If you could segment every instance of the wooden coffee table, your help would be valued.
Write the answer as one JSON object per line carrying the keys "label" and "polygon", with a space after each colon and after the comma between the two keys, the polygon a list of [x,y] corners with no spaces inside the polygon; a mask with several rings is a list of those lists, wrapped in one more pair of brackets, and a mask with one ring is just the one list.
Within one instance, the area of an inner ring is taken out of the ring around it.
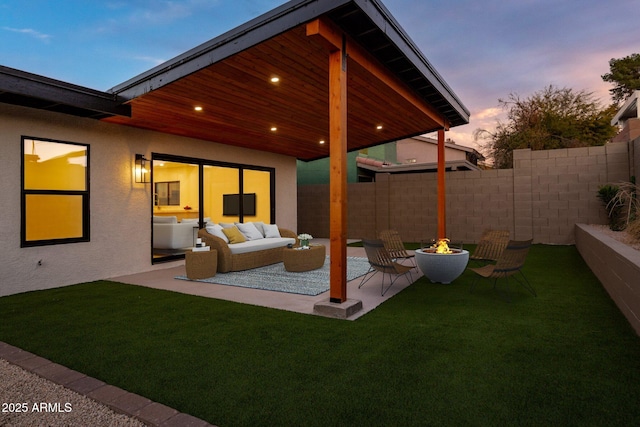
{"label": "wooden coffee table", "polygon": [[326,254],[326,249],[324,245],[317,244],[311,246],[307,249],[293,248],[283,248],[283,262],[286,270],[292,272],[301,272],[313,270],[320,268],[324,265]]}

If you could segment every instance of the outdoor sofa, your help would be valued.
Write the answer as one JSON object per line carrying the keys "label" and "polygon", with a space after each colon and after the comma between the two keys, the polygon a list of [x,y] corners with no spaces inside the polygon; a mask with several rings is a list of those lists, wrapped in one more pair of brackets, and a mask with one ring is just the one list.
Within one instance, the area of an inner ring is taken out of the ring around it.
{"label": "outdoor sofa", "polygon": [[206,228],[200,229],[198,235],[206,245],[217,252],[217,272],[240,271],[278,263],[283,261],[283,248],[290,244],[294,245],[298,243],[296,234],[290,230],[271,225],[258,222],[250,223],[235,223],[207,224]]}

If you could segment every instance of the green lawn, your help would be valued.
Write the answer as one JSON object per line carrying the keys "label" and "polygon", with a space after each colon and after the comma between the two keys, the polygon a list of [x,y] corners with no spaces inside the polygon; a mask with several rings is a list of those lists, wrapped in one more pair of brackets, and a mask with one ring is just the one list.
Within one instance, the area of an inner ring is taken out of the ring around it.
{"label": "green lawn", "polygon": [[533,246],[524,271],[540,296],[535,298],[517,285],[511,288],[511,304],[493,291],[490,282],[481,282],[474,293],[468,292],[473,273],[467,272],[451,285],[430,284],[424,278],[355,322],[336,320],[103,281],[0,298],[0,339],[102,380],[221,426],[413,426],[438,425],[623,426],[640,425],[640,341],[573,247]]}

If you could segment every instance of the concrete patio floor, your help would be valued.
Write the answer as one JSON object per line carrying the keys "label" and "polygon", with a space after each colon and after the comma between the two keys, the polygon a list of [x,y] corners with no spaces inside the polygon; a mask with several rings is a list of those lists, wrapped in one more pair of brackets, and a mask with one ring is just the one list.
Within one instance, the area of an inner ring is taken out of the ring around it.
{"label": "concrete patio floor", "polygon": [[[149,272],[111,278],[113,281],[211,298],[219,299],[307,314],[314,314],[314,304],[329,300],[329,292],[314,296],[310,296],[207,283],[175,279],[176,276],[185,274],[184,262],[181,265]],[[365,284],[362,288],[358,289],[361,277],[347,283],[347,300],[360,300],[362,304],[362,309],[348,317],[347,320],[354,320],[369,312],[410,285],[423,274],[416,268],[411,271],[412,282],[408,276],[399,277],[392,287],[381,297],[382,274],[378,273]],[[356,247],[347,247],[347,257],[366,257],[364,248]],[[313,244],[322,244],[326,246],[329,254],[329,239],[314,239]],[[390,282],[387,276],[385,284]]]}

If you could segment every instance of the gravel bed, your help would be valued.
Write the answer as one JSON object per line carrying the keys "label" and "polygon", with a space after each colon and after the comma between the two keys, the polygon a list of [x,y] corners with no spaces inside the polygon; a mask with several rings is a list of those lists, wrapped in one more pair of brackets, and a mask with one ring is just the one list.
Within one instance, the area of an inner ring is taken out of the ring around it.
{"label": "gravel bed", "polygon": [[0,358],[0,422],[0,426],[46,426],[50,427],[67,426],[144,427],[145,424],[133,418],[115,412],[106,406],[55,383],[44,379]]}
{"label": "gravel bed", "polygon": [[633,238],[630,234],[625,231],[614,231],[610,229],[608,225],[589,225],[592,227],[597,228],[599,231],[608,236],[637,250],[640,250],[640,241]]}

